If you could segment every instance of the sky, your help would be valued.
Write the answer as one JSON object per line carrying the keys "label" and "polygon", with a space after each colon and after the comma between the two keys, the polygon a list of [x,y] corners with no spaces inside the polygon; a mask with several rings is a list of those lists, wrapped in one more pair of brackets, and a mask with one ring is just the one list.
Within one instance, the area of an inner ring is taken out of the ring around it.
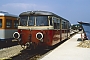
{"label": "sky", "polygon": [[20,13],[28,11],[37,11],[38,10],[43,11],[47,11],[52,12],[70,21],[71,24],[77,24],[79,20],[80,21],[85,22],[90,22],[90,0],[0,0],[0,11],[4,11],[7,12],[11,14],[18,15],[18,17]]}

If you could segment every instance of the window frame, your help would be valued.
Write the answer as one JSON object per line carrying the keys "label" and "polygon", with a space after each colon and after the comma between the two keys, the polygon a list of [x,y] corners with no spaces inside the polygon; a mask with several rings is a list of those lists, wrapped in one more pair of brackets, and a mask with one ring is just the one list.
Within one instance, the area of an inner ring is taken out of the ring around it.
{"label": "window frame", "polygon": [[18,28],[19,22],[18,20],[14,20],[14,28]]}
{"label": "window frame", "polygon": [[[12,28],[12,20],[9,19],[6,19],[6,28]],[[9,23],[7,24],[8,21]],[[8,24],[9,24],[9,25]]]}
{"label": "window frame", "polygon": [[[54,26],[54,29],[60,29],[60,18],[57,18],[57,17],[53,17],[53,26]],[[56,19],[54,20],[54,19]],[[55,21],[56,20],[56,21]]]}
{"label": "window frame", "polygon": [[[37,16],[36,15],[36,26],[45,26],[49,26],[48,16],[43,15],[39,16],[41,15]],[[40,19],[41,17],[42,19],[45,18],[48,20],[44,21],[46,20],[41,20],[41,22],[37,22],[40,20],[37,19]],[[37,23],[41,23],[39,25]],[[46,23],[45,24],[45,22],[46,22]]]}

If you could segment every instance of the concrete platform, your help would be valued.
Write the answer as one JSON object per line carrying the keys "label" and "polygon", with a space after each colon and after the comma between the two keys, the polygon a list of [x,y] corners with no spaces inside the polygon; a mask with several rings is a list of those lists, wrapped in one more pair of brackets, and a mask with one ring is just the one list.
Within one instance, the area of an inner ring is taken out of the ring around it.
{"label": "concrete platform", "polygon": [[82,42],[81,41],[77,41],[77,39],[81,37],[79,33],[77,34],[70,39],[68,40],[64,43],[58,47],[48,54],[39,60],[90,60],[90,48],[87,48],[77,47],[78,43]]}

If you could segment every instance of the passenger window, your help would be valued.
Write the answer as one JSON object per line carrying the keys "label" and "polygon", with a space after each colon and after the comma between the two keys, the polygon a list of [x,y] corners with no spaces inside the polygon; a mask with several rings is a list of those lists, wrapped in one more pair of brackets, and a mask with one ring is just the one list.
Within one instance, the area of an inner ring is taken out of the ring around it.
{"label": "passenger window", "polygon": [[53,21],[54,19],[53,23],[54,21],[54,29],[57,29],[57,20],[54,16]]}
{"label": "passenger window", "polygon": [[63,20],[62,21],[62,29],[67,29],[67,21]]}
{"label": "passenger window", "polygon": [[57,29],[60,29],[60,20],[58,18],[57,23]]}
{"label": "passenger window", "polygon": [[54,29],[60,29],[60,20],[57,18],[52,19],[54,20]]}
{"label": "passenger window", "polygon": [[2,19],[0,19],[0,28],[2,28]]}
{"label": "passenger window", "polygon": [[65,23],[65,28],[66,30],[68,26],[67,25],[67,20]]}
{"label": "passenger window", "polygon": [[14,28],[17,28],[18,26],[19,25],[18,20],[14,20]]}
{"label": "passenger window", "polygon": [[62,20],[62,29],[65,29],[65,22],[66,21]]}
{"label": "passenger window", "polygon": [[12,28],[12,20],[6,20],[6,28]]}

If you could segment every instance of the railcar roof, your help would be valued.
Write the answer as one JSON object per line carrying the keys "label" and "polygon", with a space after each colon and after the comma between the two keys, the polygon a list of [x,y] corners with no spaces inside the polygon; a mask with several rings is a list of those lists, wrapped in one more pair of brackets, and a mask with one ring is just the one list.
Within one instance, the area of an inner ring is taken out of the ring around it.
{"label": "railcar roof", "polygon": [[54,13],[46,11],[29,11],[25,12],[23,12],[19,15],[56,15]]}
{"label": "railcar roof", "polygon": [[[23,12],[18,16],[23,16],[28,15],[26,16],[31,15],[44,15],[55,16],[65,20],[67,19],[65,19],[51,12],[45,11],[26,11],[28,12]],[[68,21],[69,20],[67,20],[67,21]]]}
{"label": "railcar roof", "polygon": [[0,16],[7,16],[16,17],[20,17],[13,14],[11,14],[7,12],[0,11]]}

